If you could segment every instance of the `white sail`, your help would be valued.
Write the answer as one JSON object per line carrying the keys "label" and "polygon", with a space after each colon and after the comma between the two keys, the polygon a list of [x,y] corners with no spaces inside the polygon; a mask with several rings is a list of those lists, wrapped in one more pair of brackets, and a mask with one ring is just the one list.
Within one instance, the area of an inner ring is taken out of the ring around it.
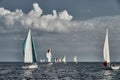
{"label": "white sail", "polygon": [[109,50],[109,46],[108,33],[108,28],[106,31],[106,35],[105,40],[103,53],[104,59],[105,62],[110,63],[110,59]]}
{"label": "white sail", "polygon": [[66,63],[66,56],[63,56],[62,58],[62,62]]}
{"label": "white sail", "polygon": [[54,62],[56,63],[57,62],[57,58],[54,58]]}
{"label": "white sail", "polygon": [[23,49],[24,57],[24,62],[27,63],[31,63],[36,62],[36,57],[35,52],[34,45],[31,34],[31,30],[29,30],[28,34],[25,40]]}
{"label": "white sail", "polygon": [[52,58],[52,53],[51,48],[47,51],[46,56],[48,60],[48,62],[51,62]]}
{"label": "white sail", "polygon": [[73,59],[75,63],[76,62],[77,64],[77,57],[76,55]]}

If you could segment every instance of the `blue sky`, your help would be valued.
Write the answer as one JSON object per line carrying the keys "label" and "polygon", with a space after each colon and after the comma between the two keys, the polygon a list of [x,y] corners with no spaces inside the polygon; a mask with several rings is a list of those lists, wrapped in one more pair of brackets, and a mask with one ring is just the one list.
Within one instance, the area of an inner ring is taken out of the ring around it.
{"label": "blue sky", "polygon": [[120,49],[120,17],[120,1],[118,0],[75,0],[77,1],[69,0],[33,0],[35,1],[29,0],[1,0],[0,3],[0,61],[23,61],[23,53],[22,48],[23,42],[27,34],[29,27],[32,31],[32,35],[35,41],[35,43],[37,54],[38,61],[45,58],[45,56],[47,49],[52,48],[53,52],[53,57],[62,57],[63,55],[67,56],[67,61],[72,61],[73,56],[78,56],[79,61],[103,61],[103,47],[105,35],[105,31],[107,27],[109,30],[110,50],[111,60],[114,61],[120,61],[119,55]]}

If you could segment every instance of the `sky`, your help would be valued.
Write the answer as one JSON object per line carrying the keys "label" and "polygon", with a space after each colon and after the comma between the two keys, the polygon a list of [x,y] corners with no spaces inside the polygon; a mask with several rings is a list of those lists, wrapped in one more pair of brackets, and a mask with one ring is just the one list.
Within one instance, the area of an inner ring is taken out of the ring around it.
{"label": "sky", "polygon": [[72,61],[74,56],[77,56],[79,61],[82,62],[95,62],[97,61],[102,62],[103,60],[103,48],[106,28],[108,28],[109,32],[110,55],[111,61],[120,61],[120,57],[119,59],[120,53],[120,1],[118,0],[0,0],[0,62],[5,62],[3,61],[10,62],[23,62],[23,58],[24,58],[22,49],[23,43],[28,32],[28,28],[32,30],[32,36],[35,42],[35,44],[37,55],[37,61],[40,61],[40,59],[45,59],[47,50],[50,48],[52,49],[53,57],[55,57],[59,58],[66,55],[67,61]]}

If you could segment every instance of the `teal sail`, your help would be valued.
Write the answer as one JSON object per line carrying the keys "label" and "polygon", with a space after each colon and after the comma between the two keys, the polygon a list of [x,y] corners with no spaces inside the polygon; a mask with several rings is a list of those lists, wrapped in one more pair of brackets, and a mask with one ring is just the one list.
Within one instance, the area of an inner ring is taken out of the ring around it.
{"label": "teal sail", "polygon": [[[34,40],[32,39],[32,57],[33,57],[33,62],[35,62],[36,63],[38,61],[36,59],[37,56],[36,56],[36,51],[35,51]],[[31,37],[32,38],[32,37]]]}
{"label": "teal sail", "polygon": [[34,42],[31,35],[31,30],[29,30],[28,34],[23,44],[23,48],[24,60],[25,63],[36,63],[37,62],[36,59],[36,53],[35,49]]}

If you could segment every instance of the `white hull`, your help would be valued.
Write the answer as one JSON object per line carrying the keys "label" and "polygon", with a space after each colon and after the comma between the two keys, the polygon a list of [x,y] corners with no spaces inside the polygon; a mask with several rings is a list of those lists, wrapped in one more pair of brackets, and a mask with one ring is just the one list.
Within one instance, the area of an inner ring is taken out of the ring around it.
{"label": "white hull", "polygon": [[117,70],[120,69],[120,67],[118,66],[111,66],[112,71],[113,70]]}
{"label": "white hull", "polygon": [[26,65],[21,68],[25,69],[33,69],[38,68],[38,65],[36,64],[29,64],[31,65]]}
{"label": "white hull", "polygon": [[49,66],[54,64],[52,62],[48,64]]}
{"label": "white hull", "polygon": [[117,66],[110,65],[112,66],[106,67],[106,70],[119,70],[120,68],[120,67],[116,65]]}

